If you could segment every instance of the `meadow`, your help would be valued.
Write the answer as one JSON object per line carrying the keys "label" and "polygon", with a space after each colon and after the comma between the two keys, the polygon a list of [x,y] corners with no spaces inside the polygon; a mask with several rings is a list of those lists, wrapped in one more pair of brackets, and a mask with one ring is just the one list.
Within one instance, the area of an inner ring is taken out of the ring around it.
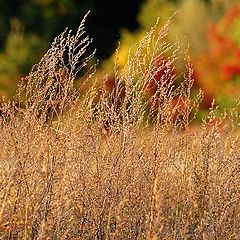
{"label": "meadow", "polygon": [[[88,47],[92,41],[86,34],[84,26],[86,18],[84,18],[75,34],[67,29],[54,40],[49,50],[33,68],[27,77],[21,80],[14,100],[7,102],[2,99],[0,124],[0,239],[131,239],[190,239],[210,240],[215,239],[240,239],[240,170],[239,103],[236,99],[236,106],[220,114],[217,107],[213,102],[207,115],[195,124],[195,118],[204,93],[200,91],[193,94],[191,90],[194,83],[192,65],[187,53],[178,41],[173,45],[164,40],[171,29],[171,19],[158,31],[158,22],[139,43],[129,49],[128,60],[123,68],[119,68],[117,50],[114,70],[114,85],[108,86],[107,75],[100,79],[96,77],[97,65],[88,66],[95,52],[88,54]],[[79,89],[75,88],[74,81],[82,70],[86,71]],[[180,57],[184,60],[184,66],[178,67]]]}

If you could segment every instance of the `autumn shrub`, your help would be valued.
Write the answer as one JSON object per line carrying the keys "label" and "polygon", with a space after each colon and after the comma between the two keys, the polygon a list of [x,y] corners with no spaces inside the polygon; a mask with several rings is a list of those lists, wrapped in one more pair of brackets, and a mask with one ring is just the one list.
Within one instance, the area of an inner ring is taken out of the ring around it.
{"label": "autumn shrub", "polygon": [[194,62],[196,74],[196,83],[205,91],[205,97],[204,102],[207,107],[211,104],[209,100],[215,98],[217,103],[225,107],[233,107],[235,98],[239,97],[239,93],[238,90],[240,82],[240,43],[238,31],[240,24],[240,4],[237,3],[229,9],[219,21],[213,21],[208,24],[207,41],[209,46],[208,49],[199,54],[194,58]]}
{"label": "autumn shrub", "polygon": [[[191,124],[202,96],[201,92],[192,99],[193,68],[185,55],[186,71],[178,75],[171,72],[179,57],[183,56],[180,44],[170,45],[165,40],[171,26],[170,20],[158,31],[157,25],[150,30],[140,42],[129,51],[128,60],[123,69],[119,67],[116,58],[114,71],[114,85],[108,86],[107,78],[94,80],[95,65],[90,69],[80,90],[74,87],[74,81],[81,69],[91,60],[92,54],[86,56],[87,46],[92,42],[85,33],[84,18],[75,35],[67,29],[54,40],[49,50],[21,83],[14,102],[1,102],[0,130],[1,134],[0,143],[0,239],[238,239],[240,235],[240,187],[239,138],[238,134],[239,120],[239,103],[228,115],[216,116],[217,107],[213,104],[207,116],[198,128],[193,128]],[[156,80],[153,95],[146,99],[146,84]],[[159,66],[155,64],[160,55],[167,52],[169,56]],[[99,90],[98,81],[105,83]],[[149,108],[149,103],[155,103],[154,109]],[[160,71],[162,79],[155,79]]]}

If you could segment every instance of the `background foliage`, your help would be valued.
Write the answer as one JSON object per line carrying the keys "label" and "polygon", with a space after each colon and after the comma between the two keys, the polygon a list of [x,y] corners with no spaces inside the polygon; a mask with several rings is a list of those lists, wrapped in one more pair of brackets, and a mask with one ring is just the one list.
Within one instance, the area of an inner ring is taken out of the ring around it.
{"label": "background foliage", "polygon": [[[195,90],[202,89],[204,93],[203,101],[201,105],[200,115],[203,116],[211,106],[213,99],[216,99],[216,104],[220,105],[224,108],[232,107],[239,94],[240,80],[240,65],[239,61],[240,43],[239,37],[240,21],[240,5],[235,1],[216,1],[187,0],[174,2],[157,0],[148,0],[143,5],[138,17],[140,28],[133,33],[126,30],[122,31],[121,36],[121,47],[119,53],[119,63],[123,66],[126,61],[129,49],[135,42],[139,41],[148,29],[155,24],[157,18],[160,16],[159,20],[161,25],[165,23],[169,17],[173,16],[172,21],[174,23],[171,31],[168,37],[168,41],[172,43],[178,41],[187,48],[194,68]],[[104,69],[109,70],[115,56],[113,55],[111,59],[105,62]],[[182,69],[183,65],[180,61],[177,65],[179,73]]]}
{"label": "background foliage", "polygon": [[16,0],[10,1],[0,1],[0,91],[0,95],[10,98],[15,91],[18,80],[24,75],[29,72],[32,65],[38,62],[40,58],[48,48],[54,37],[64,30],[67,27],[76,30],[82,17],[86,14],[88,10],[92,11],[86,24],[89,34],[94,40],[94,45],[98,50],[96,54],[96,58],[105,58],[109,56],[116,47],[116,41],[119,37],[119,29],[125,27],[132,31],[138,27],[136,19],[136,15],[143,0],[132,0],[130,1],[124,0],[118,3],[110,0],[105,0],[101,1],[95,0],[28,0],[26,1]]}
{"label": "background foliage", "polygon": [[[46,0],[42,1],[36,0],[25,1],[15,0],[13,1],[1,1],[0,6],[0,47],[0,94],[10,99],[14,93],[19,79],[28,73],[32,65],[38,61],[48,47],[52,39],[67,26],[74,30],[82,17],[89,9],[93,10],[86,23],[89,34],[94,40],[93,46],[97,48],[96,58],[107,59],[101,65],[103,72],[109,72],[113,67],[115,57],[113,53],[117,46],[117,41],[120,40],[121,44],[119,52],[119,63],[122,67],[126,62],[129,48],[142,38],[149,29],[155,24],[158,17],[160,22],[159,26],[163,25],[170,16],[177,12],[173,18],[173,28],[168,37],[168,42],[175,42],[177,38],[180,44],[184,44],[189,50],[194,67],[195,89],[201,87],[205,93],[202,105],[203,111],[211,106],[213,98],[224,107],[232,106],[233,97],[238,97],[240,66],[239,61],[240,43],[239,28],[240,24],[239,11],[239,4],[234,0],[141,0],[123,1],[116,3],[110,0],[99,1],[95,0],[88,1],[84,0],[80,3],[75,0]],[[116,80],[111,76],[109,81]]]}

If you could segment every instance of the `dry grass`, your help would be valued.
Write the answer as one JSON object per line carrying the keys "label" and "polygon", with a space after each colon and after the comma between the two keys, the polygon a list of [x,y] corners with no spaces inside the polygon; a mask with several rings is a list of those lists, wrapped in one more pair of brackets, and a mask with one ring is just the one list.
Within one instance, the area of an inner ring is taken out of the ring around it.
{"label": "dry grass", "polygon": [[[218,239],[240,239],[240,164],[239,137],[237,133],[238,121],[237,109],[224,119],[231,119],[224,126],[220,124],[224,117],[217,120],[213,109],[199,128],[191,130],[190,123],[198,106],[201,93],[191,101],[192,73],[191,65],[186,60],[186,72],[178,76],[171,73],[174,65],[181,54],[179,44],[171,46],[163,41],[170,28],[170,21],[157,33],[154,27],[139,44],[130,51],[128,62],[123,70],[115,68],[116,88],[111,92],[102,90],[100,95],[94,84],[82,98],[74,88],[73,82],[78,72],[91,58],[85,56],[87,45],[92,41],[84,37],[84,19],[76,35],[66,31],[54,40],[51,48],[20,86],[18,95],[23,101],[2,104],[0,151],[0,239],[155,239],[201,239],[205,240]],[[165,71],[153,97],[145,96],[146,87],[153,79],[153,75],[164,67]],[[162,66],[156,68],[153,61],[163,53],[168,56]],[[124,82],[124,98],[118,99],[122,91],[120,82]],[[147,108],[154,102],[154,108]]]}

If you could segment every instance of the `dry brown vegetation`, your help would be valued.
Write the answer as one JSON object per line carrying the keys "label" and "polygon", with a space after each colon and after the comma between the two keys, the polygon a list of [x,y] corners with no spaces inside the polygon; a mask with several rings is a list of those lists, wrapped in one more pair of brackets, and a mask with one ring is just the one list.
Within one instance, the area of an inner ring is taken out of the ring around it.
{"label": "dry brown vegetation", "polygon": [[[170,21],[157,33],[154,27],[138,45],[129,51],[129,59],[124,69],[118,69],[117,62],[114,70],[116,85],[114,92],[101,91],[100,95],[94,83],[82,97],[72,84],[78,72],[92,58],[85,56],[86,48],[91,41],[88,37],[84,37],[84,19],[75,35],[66,31],[55,39],[50,49],[21,84],[15,102],[2,103],[0,129],[0,239],[155,239],[224,239],[240,239],[240,164],[239,137],[237,133],[239,118],[237,106],[229,115],[217,116],[213,106],[207,118],[203,120],[199,127],[192,129],[191,123],[201,98],[201,92],[193,99],[191,95],[192,79],[192,68],[187,59],[185,73],[178,75],[169,74],[176,63],[179,56],[183,56],[179,44],[173,45],[163,42],[170,28]],[[153,96],[146,100],[145,91],[146,84],[151,81],[153,73],[164,69],[164,73]],[[161,66],[156,68],[153,61],[162,53],[168,56]],[[122,82],[124,82],[125,95],[119,104]],[[93,69],[87,75],[86,86],[92,78]],[[155,109],[148,108],[148,102],[154,102]]]}

